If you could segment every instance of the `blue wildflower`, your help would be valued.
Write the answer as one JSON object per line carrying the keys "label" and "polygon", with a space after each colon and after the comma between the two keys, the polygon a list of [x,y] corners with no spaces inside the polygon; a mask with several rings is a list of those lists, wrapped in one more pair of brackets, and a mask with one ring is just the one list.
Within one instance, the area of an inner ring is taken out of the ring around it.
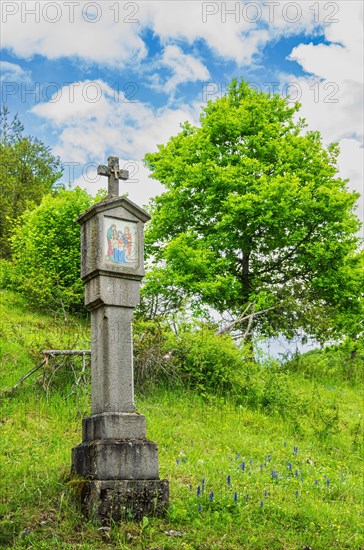
{"label": "blue wildflower", "polygon": [[190,492],[192,492],[192,485],[190,485],[189,488]]}
{"label": "blue wildflower", "polygon": [[248,494],[246,494],[244,498],[245,498],[246,501],[248,501],[250,495]]}
{"label": "blue wildflower", "polygon": [[326,479],[326,482],[327,486],[330,486],[330,479],[328,479],[330,478]]}
{"label": "blue wildflower", "polygon": [[271,456],[272,455],[268,454],[267,459],[269,462],[271,460]]}
{"label": "blue wildflower", "polygon": [[180,464],[180,460],[178,459],[176,459],[176,464],[179,465]]}
{"label": "blue wildflower", "polygon": [[201,487],[199,486],[198,485],[196,493],[198,497],[199,496],[201,495]]}
{"label": "blue wildflower", "polygon": [[299,477],[299,473],[297,469],[295,472],[295,477],[299,478],[297,477]]}
{"label": "blue wildflower", "polygon": [[261,463],[260,465],[260,471],[264,470],[263,469],[263,465]]}
{"label": "blue wildflower", "polygon": [[245,471],[246,464],[244,463],[246,462],[242,462],[240,466],[241,470],[244,471]]}
{"label": "blue wildflower", "polygon": [[295,493],[296,498],[298,498],[298,490],[296,490]]}
{"label": "blue wildflower", "polygon": [[264,502],[262,500],[260,503],[260,507],[263,507],[264,506]]}
{"label": "blue wildflower", "polygon": [[267,497],[268,493],[268,492],[266,489],[264,492],[264,496]]}
{"label": "blue wildflower", "polygon": [[297,455],[298,453],[298,448],[299,447],[295,446],[294,447],[293,455]]}
{"label": "blue wildflower", "polygon": [[287,442],[285,441],[284,443],[284,447],[287,447]]}
{"label": "blue wildflower", "polygon": [[234,501],[237,502],[238,500],[238,493],[236,492],[234,492]]}
{"label": "blue wildflower", "polygon": [[212,503],[214,500],[214,492],[210,492],[209,497],[209,499]]}
{"label": "blue wildflower", "polygon": [[202,490],[204,490],[205,486],[205,482],[206,484],[205,479],[206,478],[202,478]]}
{"label": "blue wildflower", "polygon": [[231,481],[231,477],[229,474],[227,477],[227,482],[230,487]]}
{"label": "blue wildflower", "polygon": [[278,479],[278,473],[276,471],[272,470],[271,473],[271,477],[274,479]]}
{"label": "blue wildflower", "polygon": [[290,463],[288,463],[287,466],[289,470],[292,470],[292,464]]}
{"label": "blue wildflower", "polygon": [[314,482],[317,487],[318,485],[318,480],[314,480],[316,481]]}
{"label": "blue wildflower", "polygon": [[199,505],[198,507],[198,511],[201,512],[202,510],[202,505]]}

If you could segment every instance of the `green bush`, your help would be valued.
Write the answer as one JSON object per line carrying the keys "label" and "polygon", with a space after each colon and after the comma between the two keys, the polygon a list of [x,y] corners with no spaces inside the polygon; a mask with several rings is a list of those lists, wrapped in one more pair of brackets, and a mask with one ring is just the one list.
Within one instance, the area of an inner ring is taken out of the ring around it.
{"label": "green bush", "polygon": [[32,210],[25,211],[16,222],[11,240],[12,244],[12,254],[15,267],[16,281],[16,289],[26,296],[30,304],[55,310],[79,312],[83,310],[83,302],[84,290],[80,275],[80,227],[76,220],[79,215],[93,204],[94,200],[85,190],[77,188],[73,190],[61,190],[55,195],[48,195],[43,198],[41,204]]}
{"label": "green bush", "polygon": [[301,355],[297,355],[285,364],[291,373],[298,373],[310,380],[313,380],[327,384],[339,384],[345,382],[355,385],[361,382],[364,376],[364,352],[363,343],[359,341],[353,342],[349,340],[340,345],[336,346],[329,346],[322,350],[313,350]]}
{"label": "green bush", "polygon": [[229,336],[215,335],[215,330],[205,325],[179,325],[176,333],[167,322],[159,320],[146,321],[139,318],[134,321],[134,358],[135,382],[138,389],[145,390],[156,384],[170,384],[174,386],[178,385],[187,389],[197,390],[200,395],[206,396],[211,393],[228,394],[238,394],[240,390],[240,383],[243,377],[243,354],[236,346]]}
{"label": "green bush", "polygon": [[167,341],[171,331],[166,323],[148,320],[147,321],[136,318],[133,324],[134,362],[134,379],[136,387],[139,391],[145,391],[157,385],[173,383],[175,385],[181,382],[178,374],[175,360],[167,350]]}
{"label": "green bush", "polygon": [[171,335],[167,344],[167,351],[173,356],[176,361],[181,380],[186,387],[198,390],[200,394],[215,392],[222,394],[230,393],[234,394],[239,393],[244,366],[243,353],[234,343],[230,337],[223,335],[216,335],[214,329],[206,326],[192,329],[183,329],[176,335]]}

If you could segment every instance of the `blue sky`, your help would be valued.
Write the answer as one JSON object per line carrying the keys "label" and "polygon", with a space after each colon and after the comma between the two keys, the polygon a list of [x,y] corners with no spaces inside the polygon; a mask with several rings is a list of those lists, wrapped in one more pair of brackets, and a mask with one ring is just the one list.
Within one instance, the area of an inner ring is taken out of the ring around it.
{"label": "blue sky", "polygon": [[[163,189],[159,183],[151,180],[142,164],[142,157],[179,131],[179,123],[188,120],[197,125],[202,106],[208,98],[219,97],[232,77],[242,77],[265,91],[273,90],[284,95],[288,93],[302,103],[301,115],[306,118],[310,128],[320,130],[326,144],[337,140],[341,145],[340,174],[350,179],[350,187],[362,192],[363,170],[363,6],[361,1],[316,2],[308,0],[294,2],[264,1],[225,2],[192,0],[168,1],[105,1],[91,2],[81,0],[69,2],[1,1],[1,101],[7,104],[13,113],[18,112],[27,132],[40,138],[59,155],[65,165],[64,180],[81,185],[93,193],[107,183],[96,176],[96,164],[105,163],[109,155],[119,155],[121,165],[133,174],[132,181],[123,184],[131,199],[141,204]],[[358,212],[363,217],[362,200]]]}

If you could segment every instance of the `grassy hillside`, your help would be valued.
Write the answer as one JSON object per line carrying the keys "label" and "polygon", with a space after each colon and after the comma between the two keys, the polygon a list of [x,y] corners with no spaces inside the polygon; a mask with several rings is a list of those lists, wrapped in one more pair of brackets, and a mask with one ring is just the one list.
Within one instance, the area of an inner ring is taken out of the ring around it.
{"label": "grassy hillside", "polygon": [[362,397],[359,387],[340,384],[327,386],[299,373],[288,375],[286,391],[301,398],[287,402],[283,391],[274,398],[279,406],[280,395],[285,405],[271,410],[234,403],[216,396],[204,399],[193,393],[163,388],[136,397],[138,410],[147,416],[147,437],[159,444],[161,478],[169,479],[171,487],[171,506],[166,520],[144,518],[142,523],[133,523],[102,529],[81,517],[77,499],[77,486],[69,477],[71,448],[81,442],[81,419],[90,413],[89,374],[82,375],[80,359],[76,359],[55,369],[51,364],[41,369],[12,392],[3,392],[41,361],[39,349],[89,348],[88,325],[72,320],[66,322],[27,310],[18,295],[2,291],[0,310],[0,407],[0,548],[73,549],[123,548],[178,549],[299,549],[364,548],[362,506],[361,431]]}

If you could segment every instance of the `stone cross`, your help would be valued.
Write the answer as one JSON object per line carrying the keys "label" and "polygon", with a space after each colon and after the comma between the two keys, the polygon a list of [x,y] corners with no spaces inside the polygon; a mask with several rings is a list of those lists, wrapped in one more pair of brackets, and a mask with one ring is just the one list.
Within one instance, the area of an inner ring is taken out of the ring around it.
{"label": "stone cross", "polygon": [[108,176],[108,198],[119,197],[119,179],[126,180],[129,178],[129,172],[126,170],[120,169],[119,164],[119,158],[111,155],[108,159],[108,165],[99,165],[97,169],[97,175]]}
{"label": "stone cross", "polygon": [[144,223],[150,219],[149,214],[124,196],[118,197],[118,179],[128,179],[128,172],[119,168],[119,158],[109,157],[107,166],[98,166],[98,174],[108,176],[108,198],[95,204],[78,218],[81,228],[81,277],[85,284],[85,304],[91,315],[91,394],[92,414],[83,420],[83,439],[81,444],[74,447],[72,455],[72,471],[83,479],[81,495],[82,508],[85,514],[103,523],[112,521],[119,522],[132,517],[139,521],[146,515],[163,515],[168,506],[169,481],[159,479],[158,448],[155,442],[147,440],[145,416],[136,412],[134,401],[132,332],[132,322],[134,310],[140,300],[140,283],[144,275]]}

